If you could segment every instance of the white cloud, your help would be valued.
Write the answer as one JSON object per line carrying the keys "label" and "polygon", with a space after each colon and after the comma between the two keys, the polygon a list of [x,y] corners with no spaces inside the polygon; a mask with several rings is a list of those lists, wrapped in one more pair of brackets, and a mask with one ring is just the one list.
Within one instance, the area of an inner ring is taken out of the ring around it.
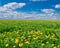
{"label": "white cloud", "polygon": [[12,9],[21,8],[27,4],[25,3],[19,3],[13,2],[11,3],[6,4],[2,7],[5,8]]}
{"label": "white cloud", "polygon": [[20,12],[9,10],[11,11],[6,11],[0,12],[0,19],[57,19],[56,15],[52,14],[41,13],[33,12],[29,13],[25,12]]}
{"label": "white cloud", "polygon": [[29,0],[34,2],[39,1],[48,1],[46,0]]}
{"label": "white cloud", "polygon": [[52,9],[51,9],[42,9],[41,11],[45,13],[52,13],[56,11]]}
{"label": "white cloud", "polygon": [[[18,11],[13,11],[14,9],[24,7],[20,5],[19,6],[17,5],[16,7],[15,4],[16,4],[16,2],[11,4],[11,3],[9,3],[1,7],[0,7],[0,19],[57,19],[57,16],[60,16],[57,14],[54,13],[54,10],[50,9],[49,10],[47,9],[47,11],[45,9],[42,9],[42,12],[44,12],[44,13],[39,13],[34,11],[30,13],[27,12],[18,12]],[[21,4],[21,3],[17,3],[17,4]],[[13,6],[14,5],[14,6]],[[11,9],[10,8],[11,8]],[[44,11],[43,11],[44,10]],[[49,13],[48,13],[49,12]]]}
{"label": "white cloud", "polygon": [[60,8],[60,4],[58,4],[54,7],[56,8]]}

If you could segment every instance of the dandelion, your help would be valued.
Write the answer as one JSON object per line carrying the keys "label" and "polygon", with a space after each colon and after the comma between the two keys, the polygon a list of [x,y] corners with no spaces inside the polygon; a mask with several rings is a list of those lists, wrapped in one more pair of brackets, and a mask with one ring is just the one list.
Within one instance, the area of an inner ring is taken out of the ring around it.
{"label": "dandelion", "polygon": [[41,35],[44,33],[40,32]]}
{"label": "dandelion", "polygon": [[7,47],[10,45],[8,44],[4,45]]}
{"label": "dandelion", "polygon": [[15,46],[14,44],[13,48],[17,47]]}
{"label": "dandelion", "polygon": [[20,32],[15,32],[18,34]]}
{"label": "dandelion", "polygon": [[35,40],[38,38],[33,38]]}
{"label": "dandelion", "polygon": [[27,44],[30,44],[30,42],[28,41],[24,42]]}
{"label": "dandelion", "polygon": [[44,43],[40,45],[42,46],[46,45],[44,44]]}
{"label": "dandelion", "polygon": [[23,43],[21,43],[20,42],[19,47],[22,47],[23,45]]}
{"label": "dandelion", "polygon": [[49,38],[50,37],[50,33],[47,37],[47,35],[44,37]]}
{"label": "dandelion", "polygon": [[51,45],[54,46],[54,44]]}
{"label": "dandelion", "polygon": [[24,35],[23,37],[22,35],[21,39],[25,39]]}
{"label": "dandelion", "polygon": [[33,34],[34,31],[33,30],[28,34]]}
{"label": "dandelion", "polygon": [[31,36],[28,36],[28,38],[31,38]]}
{"label": "dandelion", "polygon": [[60,47],[60,45],[58,45],[58,48]]}
{"label": "dandelion", "polygon": [[46,42],[47,45],[49,42]]}
{"label": "dandelion", "polygon": [[54,39],[54,36],[51,36],[50,39]]}
{"label": "dandelion", "polygon": [[55,45],[53,48],[57,48]]}
{"label": "dandelion", "polygon": [[17,37],[15,40],[15,43],[18,43],[19,39]]}

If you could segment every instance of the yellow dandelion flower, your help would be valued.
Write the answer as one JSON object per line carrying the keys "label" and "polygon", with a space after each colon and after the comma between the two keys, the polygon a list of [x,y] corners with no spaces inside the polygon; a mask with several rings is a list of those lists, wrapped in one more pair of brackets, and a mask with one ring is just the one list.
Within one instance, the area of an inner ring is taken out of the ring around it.
{"label": "yellow dandelion flower", "polygon": [[60,47],[60,45],[58,45],[58,48]]}
{"label": "yellow dandelion flower", "polygon": [[44,33],[40,32],[41,35]]}
{"label": "yellow dandelion flower", "polygon": [[24,42],[27,44],[30,44],[30,42],[28,41]]}
{"label": "yellow dandelion flower", "polygon": [[34,31],[33,30],[28,34],[33,34]]}
{"label": "yellow dandelion flower", "polygon": [[33,36],[35,37],[37,35],[34,34]]}
{"label": "yellow dandelion flower", "polygon": [[44,44],[44,43],[40,45],[42,46],[46,45]]}
{"label": "yellow dandelion flower", "polygon": [[35,40],[38,38],[33,38]]}
{"label": "yellow dandelion flower", "polygon": [[19,39],[17,37],[15,40],[15,43],[18,43]]}
{"label": "yellow dandelion flower", "polygon": [[51,34],[47,35],[44,37],[48,38],[51,36],[49,35]]}
{"label": "yellow dandelion flower", "polygon": [[13,48],[17,47],[15,46],[14,44]]}
{"label": "yellow dandelion flower", "polygon": [[43,40],[39,41],[42,42],[42,41]]}
{"label": "yellow dandelion flower", "polygon": [[21,43],[20,42],[19,47],[22,47],[23,45],[23,43]]}
{"label": "yellow dandelion flower", "polygon": [[50,39],[54,39],[54,36],[51,36]]}
{"label": "yellow dandelion flower", "polygon": [[28,38],[31,38],[31,36],[28,36]]}
{"label": "yellow dandelion flower", "polygon": [[55,45],[53,48],[57,48]]}
{"label": "yellow dandelion flower", "polygon": [[46,42],[47,45],[49,42]]}
{"label": "yellow dandelion flower", "polygon": [[20,32],[15,32],[18,34]]}
{"label": "yellow dandelion flower", "polygon": [[7,47],[10,45],[8,44],[4,45]]}
{"label": "yellow dandelion flower", "polygon": [[54,44],[51,45],[54,46]]}
{"label": "yellow dandelion flower", "polygon": [[35,34],[39,34],[39,32],[35,32]]}
{"label": "yellow dandelion flower", "polygon": [[23,37],[22,35],[21,39],[25,39],[24,35]]}
{"label": "yellow dandelion flower", "polygon": [[49,36],[46,36],[44,37],[49,38]]}

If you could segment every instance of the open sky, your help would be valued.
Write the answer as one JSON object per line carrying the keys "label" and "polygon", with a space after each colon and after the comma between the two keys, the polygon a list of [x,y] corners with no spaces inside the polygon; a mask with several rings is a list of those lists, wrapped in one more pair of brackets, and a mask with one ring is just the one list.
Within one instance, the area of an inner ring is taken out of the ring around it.
{"label": "open sky", "polygon": [[60,0],[0,0],[0,19],[35,19],[33,20],[38,19],[44,19],[42,20],[46,19],[49,20],[47,19],[52,20],[56,20],[54,19],[59,20],[60,20]]}

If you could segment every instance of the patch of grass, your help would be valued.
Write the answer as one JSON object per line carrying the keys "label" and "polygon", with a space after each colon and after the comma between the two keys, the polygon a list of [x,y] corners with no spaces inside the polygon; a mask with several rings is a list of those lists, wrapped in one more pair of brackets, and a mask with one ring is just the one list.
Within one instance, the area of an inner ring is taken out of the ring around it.
{"label": "patch of grass", "polygon": [[48,20],[43,21],[45,20],[7,20],[9,21],[4,20],[0,20],[0,48],[59,48],[60,46],[60,21],[54,20],[50,21],[52,20],[46,21]]}

